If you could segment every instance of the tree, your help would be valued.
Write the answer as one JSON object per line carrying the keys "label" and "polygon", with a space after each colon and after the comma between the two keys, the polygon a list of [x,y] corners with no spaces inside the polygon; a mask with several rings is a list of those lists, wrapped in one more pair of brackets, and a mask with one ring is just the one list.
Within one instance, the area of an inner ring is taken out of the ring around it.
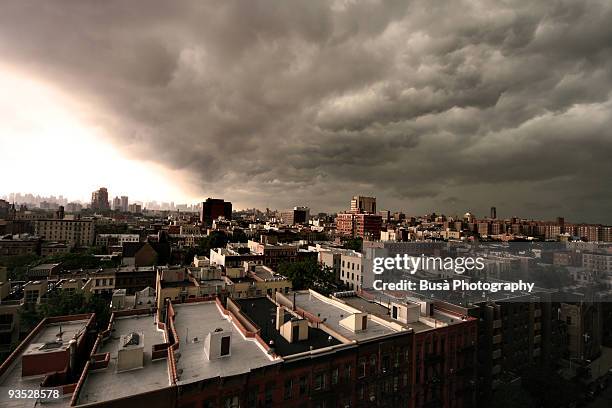
{"label": "tree", "polygon": [[534,270],[529,274],[535,284],[540,287],[554,289],[559,289],[571,285],[573,281],[571,276],[566,268],[553,265],[538,265],[533,268]]}
{"label": "tree", "polygon": [[245,243],[248,241],[248,238],[242,229],[235,229],[232,234],[230,238],[230,242]]}
{"label": "tree", "polygon": [[280,264],[277,271],[291,280],[294,290],[313,289],[325,294],[333,292],[336,288],[335,275],[332,269],[326,266],[319,264],[315,259],[309,259],[291,263],[287,262]]}
{"label": "tree", "polygon": [[361,252],[363,244],[363,239],[358,237],[354,238],[350,238],[344,241],[343,246],[343,248],[348,249],[350,249]]}
{"label": "tree", "polygon": [[88,297],[82,292],[71,292],[64,290],[50,292],[45,302],[36,308],[29,307],[23,309],[21,316],[22,321],[25,322],[26,326],[31,327],[44,318],[48,317],[90,313],[96,313],[96,323],[99,330],[107,326],[110,316],[110,306],[108,301],[102,297],[97,295],[92,295]]}
{"label": "tree", "polygon": [[4,266],[7,268],[8,278],[11,280],[26,280],[26,274],[29,267],[35,265],[39,262],[40,258],[36,255],[18,255],[16,256],[8,256],[0,257],[0,266]]}

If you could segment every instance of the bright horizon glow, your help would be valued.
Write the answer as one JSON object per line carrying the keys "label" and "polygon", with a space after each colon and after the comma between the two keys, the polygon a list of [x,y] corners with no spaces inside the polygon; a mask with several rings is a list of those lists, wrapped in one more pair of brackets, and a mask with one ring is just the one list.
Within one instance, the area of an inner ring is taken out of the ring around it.
{"label": "bright horizon glow", "polygon": [[70,200],[90,201],[91,192],[101,187],[107,187],[111,202],[114,196],[128,195],[131,201],[150,201],[184,203],[192,203],[198,201],[180,188],[187,177],[183,172],[168,170],[156,164],[126,158],[106,140],[103,129],[85,123],[82,118],[87,110],[49,86],[32,80],[0,67],[0,146],[2,169],[5,175],[0,178],[0,196],[12,193],[30,193],[43,196],[62,195]]}

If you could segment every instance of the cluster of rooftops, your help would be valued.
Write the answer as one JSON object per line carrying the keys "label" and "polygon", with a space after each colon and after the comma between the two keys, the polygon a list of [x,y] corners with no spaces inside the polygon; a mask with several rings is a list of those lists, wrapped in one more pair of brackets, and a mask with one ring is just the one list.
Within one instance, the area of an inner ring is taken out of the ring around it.
{"label": "cluster of rooftops", "polygon": [[[112,400],[176,385],[182,385],[212,378],[238,375],[258,368],[328,352],[360,343],[412,332],[416,333],[463,322],[467,317],[434,308],[429,302],[416,299],[409,300],[381,292],[340,292],[329,298],[310,289],[271,296],[240,299],[227,298],[225,305],[219,298],[199,299],[191,302],[174,304],[168,299],[163,309],[154,313],[149,309],[113,313],[108,328],[98,334],[92,347],[87,350],[86,334],[92,332],[93,315],[69,316],[44,320],[0,367],[0,387],[29,388],[47,382],[62,369],[72,370],[73,378],[64,379],[63,390],[64,397],[48,404],[74,406]],[[12,400],[9,407],[31,406],[32,400]],[[78,361],[85,354],[85,365]],[[55,347],[47,347],[52,341]]]}

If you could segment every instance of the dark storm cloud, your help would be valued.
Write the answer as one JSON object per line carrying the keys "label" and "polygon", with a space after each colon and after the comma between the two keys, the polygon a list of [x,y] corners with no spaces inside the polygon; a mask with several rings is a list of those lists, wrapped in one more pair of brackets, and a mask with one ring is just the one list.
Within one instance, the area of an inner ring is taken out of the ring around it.
{"label": "dark storm cloud", "polygon": [[34,76],[53,82],[66,92],[98,107],[101,116],[94,118],[125,151],[137,158],[155,161],[171,168],[188,170],[197,178],[202,196],[220,195],[244,205],[282,207],[304,203],[323,210],[346,208],[353,193],[377,194],[380,207],[411,211],[458,211],[460,206],[482,214],[489,205],[496,205],[501,215],[552,217],[559,211],[571,219],[609,222],[612,164],[612,4],[608,1],[446,1],[282,1],[104,2],[95,1],[29,2],[3,2],[0,13],[0,53],[4,62]]}

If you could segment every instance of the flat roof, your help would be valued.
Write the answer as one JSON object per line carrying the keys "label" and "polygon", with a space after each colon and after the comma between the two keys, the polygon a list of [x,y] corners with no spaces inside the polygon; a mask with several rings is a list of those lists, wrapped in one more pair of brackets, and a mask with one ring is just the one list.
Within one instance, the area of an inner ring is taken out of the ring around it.
{"label": "flat roof", "polygon": [[[416,332],[433,329],[440,326],[436,326],[436,321],[440,322],[446,325],[456,324],[464,321],[461,316],[443,311],[438,308],[434,307],[433,316],[425,316],[421,315],[420,321],[408,323],[404,324],[411,328]],[[420,302],[434,302],[440,299],[432,299],[422,298],[414,296],[410,296],[411,292],[401,292],[367,290],[367,293],[380,302],[390,304],[391,302],[409,304],[417,304]],[[428,324],[425,319],[429,319]]]}
{"label": "flat roof", "polygon": [[[2,376],[0,376],[0,387],[7,389],[39,389],[41,381],[43,376],[39,376],[24,378],[22,376],[22,357],[24,353],[31,350],[31,345],[35,343],[43,343],[54,342],[61,326],[63,343],[66,343],[87,326],[89,319],[76,320],[45,324],[40,330],[37,335],[33,337],[28,346],[15,359]],[[34,399],[8,399],[3,394],[0,398],[0,404],[3,408],[34,407],[36,402]],[[57,400],[52,400],[44,405],[55,406],[69,406],[70,402],[70,398],[64,398]]]}
{"label": "flat roof", "polygon": [[45,264],[41,264],[37,266],[31,268],[30,270],[39,270],[50,269],[56,267],[60,265],[60,263],[49,263]]}
{"label": "flat roof", "polygon": [[[208,302],[186,303],[173,305],[176,313],[174,323],[179,340],[179,347],[177,351],[181,356],[177,363],[177,370],[180,374],[177,384],[186,384],[210,378],[231,376],[246,373],[253,369],[279,363],[280,359],[271,357],[264,348],[253,338],[246,338],[242,333],[227,316],[222,314],[215,301]],[[204,342],[207,335],[219,328],[232,333],[230,356],[208,360],[204,351]],[[194,338],[198,338],[198,342],[194,342]]]}
{"label": "flat roof", "polygon": [[[168,374],[167,359],[159,359],[152,362],[151,353],[153,344],[165,343],[163,331],[159,330],[153,316],[149,315],[134,315],[115,318],[110,338],[100,347],[97,353],[110,353],[110,360],[107,368],[89,372],[79,395],[77,405],[111,400],[151,391],[170,386],[170,380]],[[144,336],[144,359],[143,368],[120,372],[116,372],[118,352],[121,346],[120,336],[139,331]]]}
{"label": "flat roof", "polygon": [[[325,324],[341,335],[351,340],[362,341],[373,339],[393,334],[400,331],[392,327],[385,325],[369,319],[366,331],[354,332],[342,326],[339,321],[357,312],[359,310],[319,294],[308,291],[295,292],[295,306],[304,310],[323,320]],[[289,293],[286,298],[293,302],[293,293]]]}
{"label": "flat roof", "polygon": [[[360,310],[373,314],[391,322],[402,325],[407,328],[411,329],[415,332],[420,332],[434,328],[425,323],[419,321],[408,323],[403,323],[394,319],[390,315],[390,311],[388,307],[373,301],[370,301],[359,296],[352,296],[341,298],[341,301],[345,301],[349,305]],[[396,298],[394,301],[399,302]]]}
{"label": "flat roof", "polygon": [[259,278],[264,280],[279,279],[287,279],[286,277],[273,271],[273,270],[267,267],[263,266],[257,265],[254,271],[250,271]]}
{"label": "flat roof", "polygon": [[[242,313],[248,317],[260,330],[260,335],[267,344],[273,339],[275,352],[281,356],[285,356],[305,352],[314,349],[318,349],[335,345],[342,343],[322,330],[317,328],[309,327],[308,332],[308,340],[291,343],[284,338],[276,328],[276,314],[277,306],[266,297],[258,297],[260,298],[238,299],[233,300],[239,304]],[[287,311],[284,317],[291,316]]]}

